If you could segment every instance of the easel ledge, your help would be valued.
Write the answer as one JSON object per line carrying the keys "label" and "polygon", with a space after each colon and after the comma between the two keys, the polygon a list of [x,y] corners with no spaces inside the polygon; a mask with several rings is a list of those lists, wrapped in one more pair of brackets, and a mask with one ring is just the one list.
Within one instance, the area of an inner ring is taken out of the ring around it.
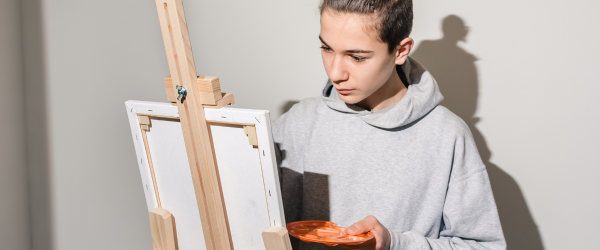
{"label": "easel ledge", "polygon": [[[177,242],[177,234],[175,230],[173,215],[166,210],[159,207],[149,212],[153,249],[156,250],[173,250],[178,249]],[[292,250],[290,241],[287,229],[282,227],[271,227],[262,232],[262,236],[266,250]]]}

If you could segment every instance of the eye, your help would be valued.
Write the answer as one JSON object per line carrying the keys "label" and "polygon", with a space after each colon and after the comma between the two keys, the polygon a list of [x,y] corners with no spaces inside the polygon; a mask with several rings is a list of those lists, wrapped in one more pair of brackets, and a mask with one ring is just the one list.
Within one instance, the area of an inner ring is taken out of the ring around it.
{"label": "eye", "polygon": [[352,59],[357,62],[361,62],[364,61],[365,58],[356,56],[351,56]]}
{"label": "eye", "polygon": [[324,46],[319,47],[324,51],[326,52],[330,52],[333,51],[331,48]]}

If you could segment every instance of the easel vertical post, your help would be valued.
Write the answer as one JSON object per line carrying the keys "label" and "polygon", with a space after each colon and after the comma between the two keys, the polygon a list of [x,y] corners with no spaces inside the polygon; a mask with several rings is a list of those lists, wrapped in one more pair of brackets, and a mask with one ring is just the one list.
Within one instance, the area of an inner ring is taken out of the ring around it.
{"label": "easel vertical post", "polygon": [[157,8],[173,85],[182,86],[187,90],[187,95],[177,102],[193,183],[207,249],[216,250],[233,250],[219,178],[218,171],[209,137],[207,124],[197,83],[197,75],[183,7],[181,0],[156,0]]}

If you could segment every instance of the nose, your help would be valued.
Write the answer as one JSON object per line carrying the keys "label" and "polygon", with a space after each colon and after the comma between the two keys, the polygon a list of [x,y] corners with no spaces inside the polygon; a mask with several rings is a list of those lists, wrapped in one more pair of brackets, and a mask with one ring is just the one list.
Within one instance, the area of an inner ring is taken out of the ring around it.
{"label": "nose", "polygon": [[337,55],[336,55],[333,60],[329,74],[329,76],[330,80],[334,83],[340,83],[348,80],[349,74],[349,73],[345,67],[343,60],[343,56]]}

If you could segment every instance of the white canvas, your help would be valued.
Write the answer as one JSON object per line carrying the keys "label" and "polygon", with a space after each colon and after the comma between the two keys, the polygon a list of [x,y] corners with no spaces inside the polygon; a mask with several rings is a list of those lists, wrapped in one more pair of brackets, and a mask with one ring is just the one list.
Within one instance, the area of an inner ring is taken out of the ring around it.
{"label": "white canvas", "polygon": [[158,189],[162,207],[170,212],[174,216],[178,238],[177,239],[180,250],[189,249],[206,249],[204,238],[197,235],[202,233],[202,227],[194,192],[194,188],[190,172],[181,126],[179,120],[155,119],[151,119],[152,127],[147,133],[147,137]]}
{"label": "white canvas", "polygon": [[[264,249],[261,233],[270,226],[284,226],[285,224],[273,144],[270,128],[270,120],[268,111],[229,108],[213,109],[206,108],[205,112],[208,121],[224,122],[255,125],[257,131],[258,147],[250,145],[241,125],[221,125],[214,123],[210,127],[221,183],[234,249]],[[170,211],[173,215],[176,222],[179,250],[194,249],[206,249],[190,172],[180,122],[176,119],[152,118],[150,130],[146,133],[162,207]],[[158,207],[137,115],[161,116],[179,118],[177,107],[167,103],[128,101],[126,104],[147,203],[149,211]]]}
{"label": "white canvas", "polygon": [[214,140],[214,147],[221,180],[221,184],[228,216],[231,234],[234,241],[234,249],[264,249],[262,242],[262,236],[259,234],[248,234],[247,232],[255,230],[255,228],[262,228],[266,229],[270,226],[265,193],[264,188],[259,154],[258,149],[249,144],[248,139],[242,127],[213,126],[211,128],[213,138],[219,138],[219,140]]}

